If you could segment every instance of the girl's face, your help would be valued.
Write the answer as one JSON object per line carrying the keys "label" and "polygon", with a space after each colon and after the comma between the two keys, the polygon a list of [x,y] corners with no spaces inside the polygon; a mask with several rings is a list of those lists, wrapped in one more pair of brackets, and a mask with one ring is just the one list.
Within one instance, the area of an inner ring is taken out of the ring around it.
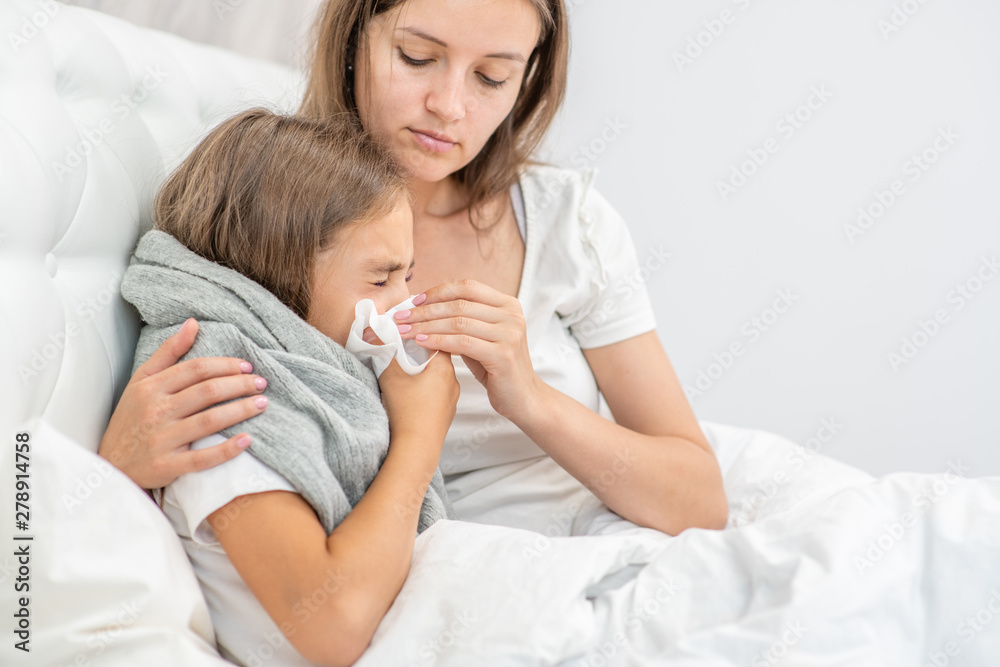
{"label": "girl's face", "polygon": [[523,81],[526,63],[539,38],[541,27],[540,17],[530,0],[409,0],[393,10],[379,15],[366,28],[371,70],[367,71],[365,58],[355,58],[355,94],[362,123],[371,134],[389,144],[391,152],[414,181],[438,182],[471,162],[512,109]]}
{"label": "girl's face", "polygon": [[309,311],[307,321],[323,333],[341,345],[345,345],[355,317],[355,305],[360,299],[369,298],[373,300],[378,312],[382,313],[410,296],[407,286],[413,267],[412,214],[409,204],[402,200],[394,211],[384,218],[369,222],[353,224],[342,229],[334,236],[332,247],[317,254]]}

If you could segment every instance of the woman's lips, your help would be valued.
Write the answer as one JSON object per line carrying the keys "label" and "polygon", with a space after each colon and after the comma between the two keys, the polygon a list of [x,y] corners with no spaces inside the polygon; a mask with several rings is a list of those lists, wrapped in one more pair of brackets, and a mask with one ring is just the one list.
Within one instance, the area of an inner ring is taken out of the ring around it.
{"label": "woman's lips", "polygon": [[408,128],[413,135],[416,141],[424,148],[433,152],[439,153],[443,153],[452,149],[456,144],[455,142],[444,140],[420,131]]}

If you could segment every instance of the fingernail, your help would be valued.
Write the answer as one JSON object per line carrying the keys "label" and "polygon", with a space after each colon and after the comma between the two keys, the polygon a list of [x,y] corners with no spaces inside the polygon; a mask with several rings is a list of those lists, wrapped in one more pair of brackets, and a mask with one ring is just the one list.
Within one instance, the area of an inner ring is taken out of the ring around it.
{"label": "fingernail", "polygon": [[243,361],[245,362],[241,362],[240,367],[242,373],[247,374],[253,372],[253,366],[249,362]]}
{"label": "fingernail", "polygon": [[266,388],[267,384],[267,380],[262,377],[257,377],[254,381],[255,385],[258,390],[262,390]]}
{"label": "fingernail", "polygon": [[412,301],[413,305],[419,305],[423,303],[426,299],[426,293],[422,293],[418,295]]}
{"label": "fingernail", "polygon": [[237,446],[241,449],[245,449],[249,446],[251,442],[251,438],[247,435],[245,435],[237,440]]}
{"label": "fingernail", "polygon": [[260,396],[255,399],[255,405],[260,409],[264,409],[268,404],[268,398],[264,396]]}
{"label": "fingernail", "polygon": [[409,324],[401,324],[397,325],[398,329],[401,334],[409,332],[412,328],[413,327]]}
{"label": "fingernail", "polygon": [[420,333],[422,334],[418,334],[414,337],[419,341],[423,341],[427,340],[428,336],[425,334]]}
{"label": "fingernail", "polygon": [[411,310],[405,310],[394,313],[394,318],[401,320],[408,318],[411,314]]}

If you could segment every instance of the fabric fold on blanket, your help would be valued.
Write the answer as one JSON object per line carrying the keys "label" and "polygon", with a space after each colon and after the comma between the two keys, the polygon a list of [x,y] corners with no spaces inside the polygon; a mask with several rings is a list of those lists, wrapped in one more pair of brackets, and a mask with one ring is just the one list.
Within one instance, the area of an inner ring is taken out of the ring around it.
{"label": "fabric fold on blanket", "polygon": [[[121,283],[122,298],[134,305],[145,323],[137,344],[133,370],[147,360],[191,316],[200,322],[195,343],[183,359],[219,356],[237,357],[253,363],[255,373],[267,378],[268,409],[257,416],[221,431],[227,437],[246,431],[253,437],[248,451],[287,479],[314,509],[328,535],[349,514],[374,479],[389,449],[388,419],[380,398],[378,381],[372,369],[293,312],[264,287],[237,272],[197,255],[166,232],[151,230],[141,238]],[[455,519],[440,470],[436,470],[421,505],[418,533],[440,519]]]}

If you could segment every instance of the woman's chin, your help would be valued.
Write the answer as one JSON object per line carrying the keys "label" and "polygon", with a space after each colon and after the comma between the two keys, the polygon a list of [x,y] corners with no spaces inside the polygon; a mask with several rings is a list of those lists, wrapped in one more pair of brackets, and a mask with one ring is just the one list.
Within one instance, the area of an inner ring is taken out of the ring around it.
{"label": "woman's chin", "polygon": [[409,150],[405,152],[399,161],[409,180],[417,182],[435,183],[443,180],[464,166],[450,156],[428,154],[422,151]]}

